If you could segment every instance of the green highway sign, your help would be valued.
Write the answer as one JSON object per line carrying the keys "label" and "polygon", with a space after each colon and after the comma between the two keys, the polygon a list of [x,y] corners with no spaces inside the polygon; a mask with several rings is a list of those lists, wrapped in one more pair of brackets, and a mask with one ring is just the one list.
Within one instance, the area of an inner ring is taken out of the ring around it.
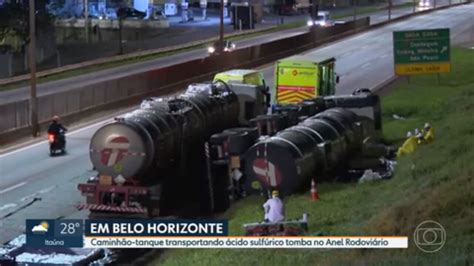
{"label": "green highway sign", "polygon": [[450,44],[449,29],[431,29],[429,30],[423,30],[407,31],[393,32],[394,50],[395,74],[400,75],[435,73],[450,72],[451,67],[450,60]]}

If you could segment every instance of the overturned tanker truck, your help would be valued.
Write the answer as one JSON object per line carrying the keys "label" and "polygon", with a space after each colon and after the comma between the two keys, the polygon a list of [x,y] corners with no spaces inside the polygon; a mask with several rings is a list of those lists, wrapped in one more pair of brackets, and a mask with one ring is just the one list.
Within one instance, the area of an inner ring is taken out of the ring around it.
{"label": "overturned tanker truck", "polygon": [[373,122],[365,119],[346,109],[338,108],[332,108],[308,118],[294,126],[285,129],[270,137],[263,139],[254,145],[245,153],[244,158],[246,165],[244,170],[246,177],[245,188],[247,192],[253,192],[263,190],[268,192],[273,189],[278,189],[283,197],[299,191],[309,190],[311,179],[319,181],[326,181],[333,178],[348,168],[348,163],[351,158],[362,151],[365,139],[376,136]]}
{"label": "overturned tanker truck", "polygon": [[[251,120],[252,127],[228,129],[211,137],[210,141],[215,152],[212,162],[212,174],[221,176],[228,173],[229,194],[231,199],[243,194],[258,193],[268,197],[272,190],[278,190],[283,197],[297,192],[307,191],[310,187],[311,180],[318,181],[349,180],[354,177],[350,173],[360,176],[367,168],[383,171],[387,169],[386,159],[393,156],[394,152],[393,148],[380,143],[382,129],[379,96],[365,92],[351,95],[320,97],[305,101],[296,105],[281,106],[273,115],[261,115]],[[222,210],[227,208],[230,202],[223,197],[217,209]]]}
{"label": "overturned tanker truck", "polygon": [[[97,172],[87,183],[79,184],[78,188],[86,198],[86,203],[78,205],[79,209],[89,209],[92,216],[148,217],[159,216],[193,216],[222,211],[228,208],[233,200],[248,193],[263,192],[276,188],[286,195],[308,188],[307,184],[314,176],[319,180],[348,167],[347,159],[367,149],[369,143],[375,145],[381,129],[380,116],[380,105],[378,96],[369,94],[323,97],[307,100],[302,103],[277,107],[272,114],[267,114],[267,88],[245,84],[216,82],[211,84],[191,84],[183,95],[171,98],[153,98],[144,100],[140,108],[101,127],[92,137],[90,145],[90,158]],[[387,150],[382,146],[383,154]]]}
{"label": "overturned tanker truck", "polygon": [[143,101],[139,109],[126,114],[103,126],[95,132],[90,143],[90,159],[98,174],[90,178],[87,183],[79,184],[78,188],[86,198],[86,203],[78,205],[78,209],[89,209],[93,215],[101,216],[116,213],[138,217],[199,212],[206,212],[209,195],[207,181],[203,179],[205,170],[204,149],[203,143],[212,134],[227,128],[248,124],[248,118],[265,113],[268,105],[265,95],[267,88],[242,84],[227,84],[219,81],[211,84],[193,84],[188,87],[185,93],[173,98],[150,98]]}

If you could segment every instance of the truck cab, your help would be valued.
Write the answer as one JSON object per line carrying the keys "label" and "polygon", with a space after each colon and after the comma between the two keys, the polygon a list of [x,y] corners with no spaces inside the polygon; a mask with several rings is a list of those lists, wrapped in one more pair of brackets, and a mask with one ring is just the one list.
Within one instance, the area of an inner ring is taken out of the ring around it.
{"label": "truck cab", "polygon": [[258,71],[254,70],[242,69],[233,69],[235,70],[231,70],[223,72],[217,73],[214,77],[214,81],[220,80],[226,83],[233,82],[237,82],[252,85],[261,86],[265,87],[266,86],[264,78],[262,73]]}
{"label": "truck cab", "polygon": [[306,57],[298,56],[288,58],[277,61],[275,69],[275,86],[272,95],[272,102],[276,104],[293,104],[298,103],[304,100],[320,96],[334,95],[336,84],[338,81],[338,77],[335,72],[335,58],[325,58],[314,60],[310,60]]}
{"label": "truck cab", "polygon": [[229,85],[230,89],[239,96],[240,110],[244,110],[239,117],[239,122],[243,125],[248,125],[250,119],[260,114],[266,113],[266,109],[270,106],[270,92],[268,87],[265,82],[263,75],[260,71],[247,69],[235,69],[215,74],[213,82],[221,81]]}

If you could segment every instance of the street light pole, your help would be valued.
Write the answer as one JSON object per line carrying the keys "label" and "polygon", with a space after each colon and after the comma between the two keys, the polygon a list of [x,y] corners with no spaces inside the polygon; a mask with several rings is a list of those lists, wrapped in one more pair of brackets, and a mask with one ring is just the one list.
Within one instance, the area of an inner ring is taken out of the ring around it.
{"label": "street light pole", "polygon": [[224,39],[224,0],[220,0],[220,32],[219,39],[220,45],[223,45]]}
{"label": "street light pole", "polygon": [[353,20],[355,21],[357,17],[357,0],[353,0]]}
{"label": "street light pole", "polygon": [[89,43],[89,15],[88,4],[88,0],[84,0],[85,11],[84,12],[85,20],[84,18],[85,35],[86,43]]}
{"label": "street light pole", "polygon": [[30,99],[29,103],[30,107],[30,123],[32,131],[32,135],[36,138],[39,134],[38,116],[37,109],[37,103],[36,80],[36,53],[35,20],[35,15],[36,11],[35,4],[35,0],[29,0],[29,20],[30,24],[29,31],[29,66],[31,75],[30,80]]}
{"label": "street light pole", "polygon": [[391,18],[391,14],[392,4],[392,0],[388,0],[388,6],[389,4],[388,9],[388,20],[392,19]]}
{"label": "street light pole", "polygon": [[123,18],[120,16],[119,15],[118,21],[119,33],[118,31],[119,35],[119,53],[120,55],[123,54],[123,49],[122,36]]}
{"label": "street light pole", "polygon": [[318,6],[316,4],[316,0],[314,0],[312,1],[311,12],[311,18],[313,22],[316,20],[318,10]]}

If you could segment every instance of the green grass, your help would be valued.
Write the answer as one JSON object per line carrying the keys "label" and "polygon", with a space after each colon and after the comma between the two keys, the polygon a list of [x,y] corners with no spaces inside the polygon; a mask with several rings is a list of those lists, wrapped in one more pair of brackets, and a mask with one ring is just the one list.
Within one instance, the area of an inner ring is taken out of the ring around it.
{"label": "green grass", "polygon": [[[380,11],[380,9],[374,6],[368,6],[366,7],[359,7],[356,9],[357,15],[358,16],[374,12]],[[341,19],[341,18],[353,16],[354,13],[353,10],[348,10],[350,11],[346,11],[333,16],[333,19]]]}
{"label": "green grass", "polygon": [[[424,122],[429,122],[435,127],[436,139],[434,143],[419,147],[413,154],[400,158],[394,177],[390,180],[363,184],[347,183],[325,183],[318,186],[321,200],[311,203],[309,193],[285,198],[287,217],[299,217],[304,211],[310,214],[310,236],[321,232],[325,235],[409,235],[409,248],[398,250],[271,250],[227,250],[223,249],[205,250],[168,250],[150,265],[162,264],[167,265],[342,265],[350,264],[363,265],[471,265],[474,261],[474,191],[474,74],[474,51],[465,49],[453,49],[452,53],[453,73],[440,75],[440,85],[435,75],[412,77],[409,84],[402,84],[382,100],[385,139],[399,143],[408,129],[422,126]],[[447,231],[447,242],[441,250],[434,254],[422,253],[412,242],[413,231],[419,223],[430,219],[440,222]],[[240,201],[222,216],[229,219],[231,235],[242,235],[244,231],[241,224],[261,220],[263,199],[255,196]],[[407,120],[395,120],[390,117],[394,113],[405,116]]]}
{"label": "green grass", "polygon": [[[423,125],[426,119],[428,119],[434,122],[444,118],[445,116],[445,108],[450,108],[451,102],[447,101],[453,94],[456,95],[462,86],[468,86],[474,84],[473,66],[474,58],[474,50],[462,50],[456,49],[452,51],[453,63],[452,73],[447,74],[433,75],[427,75],[411,77],[408,83],[398,89],[396,93],[391,96],[385,98],[383,102],[384,128],[385,137],[392,141],[405,136],[407,131]],[[402,123],[391,118],[393,114],[408,118]],[[400,101],[400,98],[405,99],[409,99],[409,101]],[[420,87],[424,85],[431,87],[429,88]]]}
{"label": "green grass", "polygon": [[[357,17],[360,17],[360,15],[365,15],[371,13],[378,12],[376,11],[388,10],[388,7],[384,7],[368,6],[364,6],[362,7],[358,7],[356,11],[357,13]],[[353,10],[349,10],[338,14],[333,16],[333,19],[340,19],[346,17],[350,17],[354,14]],[[396,5],[392,6],[392,10],[413,6],[413,3],[403,3],[405,4]]]}

